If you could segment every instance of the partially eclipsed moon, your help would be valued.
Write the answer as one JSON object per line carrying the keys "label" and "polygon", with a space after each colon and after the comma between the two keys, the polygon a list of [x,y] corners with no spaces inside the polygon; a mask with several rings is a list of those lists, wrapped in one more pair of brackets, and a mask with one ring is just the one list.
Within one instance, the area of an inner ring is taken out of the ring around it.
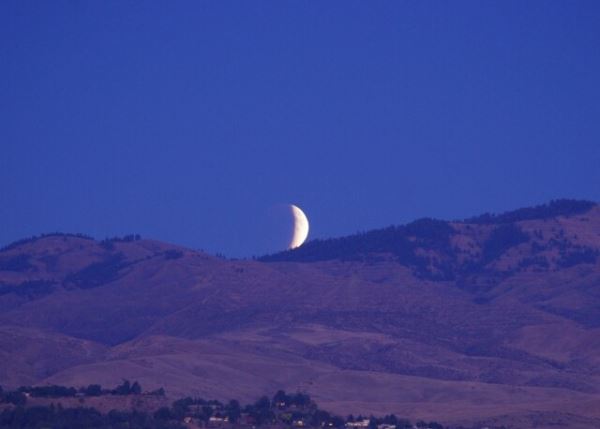
{"label": "partially eclipsed moon", "polygon": [[306,239],[308,235],[309,231],[309,223],[307,218],[303,211],[298,207],[294,205],[290,205],[291,210],[294,220],[294,231],[292,239],[289,245],[289,249],[293,249],[298,247],[302,245]]}

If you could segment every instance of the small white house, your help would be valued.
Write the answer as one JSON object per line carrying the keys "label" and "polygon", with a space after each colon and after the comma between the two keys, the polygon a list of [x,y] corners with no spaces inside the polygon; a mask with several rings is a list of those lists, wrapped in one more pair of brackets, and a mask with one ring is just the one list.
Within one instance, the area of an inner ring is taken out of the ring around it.
{"label": "small white house", "polygon": [[368,419],[363,419],[363,420],[352,422],[348,422],[345,424],[346,428],[354,428],[356,429],[361,428],[365,428],[369,426],[370,420]]}

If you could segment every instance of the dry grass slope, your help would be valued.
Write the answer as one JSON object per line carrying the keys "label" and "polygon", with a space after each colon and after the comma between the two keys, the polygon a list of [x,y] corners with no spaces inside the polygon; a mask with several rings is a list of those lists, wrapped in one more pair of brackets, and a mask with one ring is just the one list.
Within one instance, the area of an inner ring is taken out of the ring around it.
{"label": "dry grass slope", "polygon": [[[531,218],[535,210],[505,217],[478,218],[468,222],[421,222],[415,226],[390,230],[392,238],[377,233],[378,245],[372,244],[352,255],[331,255],[312,262],[228,261],[180,247],[149,240],[98,242],[84,237],[53,235],[16,244],[0,252],[0,360],[0,384],[11,386],[40,383],[116,385],[122,378],[137,379],[148,389],[164,386],[171,397],[187,394],[246,401],[280,389],[308,391],[323,407],[339,413],[394,413],[416,419],[456,423],[474,422],[511,427],[533,427],[557,422],[566,427],[595,427],[600,416],[600,207],[594,205],[581,212]],[[337,248],[330,243],[323,249],[312,248],[316,255]],[[395,247],[393,237],[401,237],[401,247]]]}

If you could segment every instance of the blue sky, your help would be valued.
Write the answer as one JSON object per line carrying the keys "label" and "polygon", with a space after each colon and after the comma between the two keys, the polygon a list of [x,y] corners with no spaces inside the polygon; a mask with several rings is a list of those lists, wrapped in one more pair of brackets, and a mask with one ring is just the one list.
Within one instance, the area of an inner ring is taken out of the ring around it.
{"label": "blue sky", "polygon": [[332,1],[94,2],[1,1],[0,5],[0,245],[33,234],[54,231],[83,232],[99,238],[132,233],[234,256],[252,256],[277,249],[269,212],[279,204],[293,203],[305,209],[311,222],[311,238],[336,236],[410,221],[420,217],[461,218],[487,211],[502,211],[564,197],[600,200],[600,3],[596,1]]}

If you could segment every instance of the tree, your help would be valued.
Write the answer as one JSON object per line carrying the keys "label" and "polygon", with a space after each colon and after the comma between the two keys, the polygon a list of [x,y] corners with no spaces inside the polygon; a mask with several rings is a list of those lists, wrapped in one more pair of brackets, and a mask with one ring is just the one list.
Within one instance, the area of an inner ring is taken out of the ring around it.
{"label": "tree", "polygon": [[153,417],[158,420],[161,420],[165,421],[175,419],[176,417],[171,411],[168,407],[160,407],[153,415]]}
{"label": "tree", "polygon": [[377,419],[372,416],[371,415],[368,427],[368,429],[377,429]]}
{"label": "tree", "polygon": [[151,395],[160,396],[165,396],[165,389],[162,387],[160,387],[160,388],[150,392]]}
{"label": "tree", "polygon": [[396,425],[398,424],[398,420],[396,416],[393,414],[389,415],[386,415],[383,419],[383,423],[392,425]]}
{"label": "tree", "polygon": [[231,423],[236,423],[239,419],[241,415],[241,410],[240,403],[236,400],[230,400],[226,406],[225,407],[225,411],[226,415]]}
{"label": "tree", "polygon": [[100,396],[102,393],[102,389],[101,385],[95,384],[91,384],[86,387],[83,393],[87,396]]}
{"label": "tree", "polygon": [[194,400],[190,397],[186,397],[175,401],[172,405],[172,413],[179,419],[183,418],[188,411],[189,406],[193,404]]}
{"label": "tree", "polygon": [[123,380],[123,383],[115,388],[113,391],[114,394],[119,395],[126,395],[130,394],[131,390],[131,385],[129,381],[130,380]]}
{"label": "tree", "polygon": [[16,406],[23,406],[27,403],[27,398],[24,393],[17,391],[12,391],[14,392],[9,392],[4,395],[4,401],[8,403],[12,404]]}
{"label": "tree", "polygon": [[341,428],[345,427],[345,424],[344,419],[338,416],[332,416],[331,420],[330,421],[334,428]]}
{"label": "tree", "polygon": [[213,409],[211,406],[205,405],[202,408],[202,417],[200,418],[206,422],[208,422],[210,418],[213,414]]}
{"label": "tree", "polygon": [[273,412],[271,410],[271,402],[267,396],[263,396],[258,400],[257,400],[253,406],[249,406],[248,409],[249,414],[253,417],[258,425],[264,424],[273,420],[274,416]]}
{"label": "tree", "polygon": [[263,396],[257,400],[254,405],[255,408],[260,411],[266,411],[270,410],[271,406],[271,402],[267,396]]}
{"label": "tree", "polygon": [[274,406],[279,406],[279,404],[284,404],[281,406],[287,406],[290,401],[290,397],[282,390],[278,390],[274,396],[273,397],[272,401]]}
{"label": "tree", "polygon": [[130,392],[132,394],[141,394],[142,390],[141,386],[136,380],[131,387]]}
{"label": "tree", "polygon": [[179,250],[175,249],[170,249],[166,251],[165,251],[164,255],[167,260],[179,259],[179,258],[183,257],[183,252]]}
{"label": "tree", "polygon": [[413,426],[410,420],[404,419],[398,419],[397,425],[397,429],[411,429]]}
{"label": "tree", "polygon": [[310,405],[311,401],[310,397],[309,395],[298,392],[292,396],[290,400],[292,404],[293,404],[299,407],[304,407]]}

